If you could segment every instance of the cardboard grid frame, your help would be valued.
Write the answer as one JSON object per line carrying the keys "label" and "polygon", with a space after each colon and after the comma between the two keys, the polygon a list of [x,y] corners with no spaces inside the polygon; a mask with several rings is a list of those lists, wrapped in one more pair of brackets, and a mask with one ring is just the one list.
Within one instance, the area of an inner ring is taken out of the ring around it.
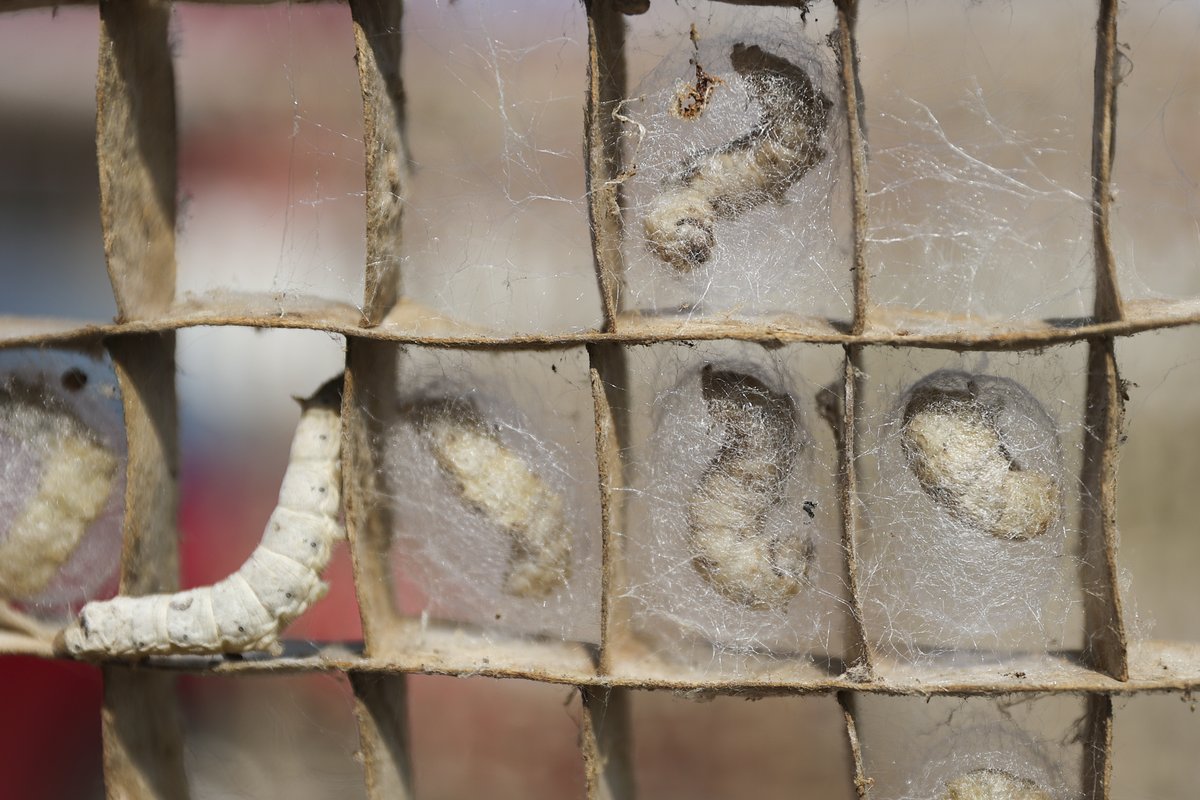
{"label": "cardboard grid frame", "polygon": [[[589,798],[627,798],[633,794],[627,747],[629,688],[751,695],[823,693],[836,695],[843,710],[859,796],[865,797],[871,782],[863,768],[853,707],[858,693],[980,695],[1075,693],[1088,698],[1083,785],[1090,799],[1111,796],[1112,695],[1200,689],[1200,644],[1128,642],[1117,579],[1114,460],[1122,423],[1123,389],[1114,354],[1114,337],[1200,322],[1200,304],[1194,301],[1121,301],[1109,233],[1110,188],[1117,75],[1116,0],[1098,0],[1092,171],[1096,291],[1093,316],[1074,321],[1046,320],[993,326],[946,316],[938,333],[911,333],[902,314],[871,307],[868,291],[866,152],[857,77],[856,0],[837,0],[834,37],[849,132],[852,185],[854,303],[852,319],[649,320],[621,310],[620,154],[610,108],[626,94],[624,26],[648,4],[631,0],[586,0],[589,54],[585,139],[590,223],[605,320],[601,329],[557,335],[498,336],[435,318],[402,297],[399,252],[405,162],[400,54],[401,0],[350,0],[365,121],[367,253],[363,307],[259,296],[186,303],[175,302],[176,108],[168,34],[169,0],[100,0],[97,143],[105,253],[119,318],[108,326],[16,317],[0,318],[0,347],[39,346],[108,350],[122,389],[130,454],[120,592],[133,595],[169,590],[177,586],[175,329],[206,325],[317,329],[341,333],[348,341],[343,419],[344,502],[365,642],[309,647],[294,643],[280,656],[155,658],[136,664],[104,665],[104,765],[108,797],[174,798],[187,796],[173,674],[346,672],[354,689],[368,792],[375,798],[413,796],[405,691],[408,672],[513,677],[578,686],[584,704],[582,747]],[[702,339],[826,343],[844,347],[838,469],[844,579],[851,595],[844,662],[824,671],[784,667],[766,679],[687,676],[650,662],[632,641],[620,601],[622,449],[627,442],[627,346]],[[871,345],[979,350],[1027,350],[1082,340],[1089,347],[1081,526],[1085,636],[1084,651],[1051,655],[1022,673],[901,665],[876,652],[864,633],[857,585],[855,481],[862,348]],[[586,349],[591,368],[603,540],[600,645],[470,638],[435,625],[420,637],[394,607],[386,558],[391,528],[381,491],[376,426],[396,384],[395,346],[406,343],[469,349]],[[0,631],[0,652],[53,656],[47,643]],[[0,0],[0,12],[86,1]],[[801,0],[716,0],[746,5],[807,5]]]}

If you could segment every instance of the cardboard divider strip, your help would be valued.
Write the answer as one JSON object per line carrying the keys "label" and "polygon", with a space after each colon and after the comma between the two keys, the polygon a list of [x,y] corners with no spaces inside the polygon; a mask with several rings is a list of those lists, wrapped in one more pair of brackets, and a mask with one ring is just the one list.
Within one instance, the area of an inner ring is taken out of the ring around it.
{"label": "cardboard divider strip", "polygon": [[1087,706],[1083,744],[1083,797],[1087,800],[1107,800],[1111,797],[1112,777],[1113,717],[1112,698],[1107,695],[1089,695],[1086,700]]}
{"label": "cardboard divider strip", "polygon": [[588,349],[592,392],[595,411],[595,439],[600,488],[602,551],[601,598],[601,636],[599,671],[601,675],[611,674],[614,664],[614,652],[620,645],[629,613],[617,601],[623,582],[621,539],[624,522],[622,497],[616,494],[622,487],[625,479],[621,449],[629,443],[628,404],[627,396],[629,376],[625,350],[619,345],[606,346],[590,345]]}
{"label": "cardboard divider strip", "polygon": [[388,404],[395,401],[398,348],[393,344],[348,336],[346,377],[343,398],[343,440],[342,473],[346,528],[353,563],[356,592],[364,635],[365,651],[368,656],[379,656],[390,638],[388,634],[401,623],[394,602],[392,575],[389,564],[392,529],[391,511],[387,502],[388,490],[384,484],[383,455],[380,449],[383,423],[390,411]]}
{"label": "cardboard divider strip", "polygon": [[862,749],[857,730],[855,716],[857,697],[853,692],[842,691],[837,693],[837,700],[842,712],[852,761],[853,781],[857,797],[861,799],[869,797],[869,791],[874,781],[866,775],[862,753]]}
{"label": "cardboard divider strip", "polygon": [[620,307],[621,282],[624,270],[621,249],[621,231],[620,184],[622,172],[622,156],[619,137],[619,125],[613,114],[617,103],[626,96],[625,22],[617,0],[585,0],[588,29],[588,59],[584,141],[586,156],[586,186],[593,253],[603,308],[605,331],[615,331]]}
{"label": "cardboard divider strip", "polygon": [[1080,578],[1084,599],[1085,658],[1092,667],[1118,680],[1127,680],[1129,676],[1128,640],[1125,628],[1116,561],[1117,528],[1116,511],[1116,461],[1122,426],[1125,388],[1118,374],[1113,339],[1103,338],[1089,342],[1082,476],[1082,496],[1080,525],[1081,545]]}
{"label": "cardboard divider strip", "polygon": [[97,149],[104,250],[120,320],[130,320],[156,316],[169,308],[174,300],[176,280],[175,248],[177,159],[175,84],[169,34],[170,4],[164,0],[101,0],[99,59],[97,86]]}
{"label": "cardboard divider strip", "polygon": [[833,35],[841,76],[844,103],[846,108],[848,141],[850,153],[853,247],[852,257],[854,316],[851,328],[852,333],[861,334],[868,324],[869,302],[866,251],[866,237],[868,214],[868,188],[866,141],[862,120],[863,108],[862,91],[858,73],[857,45],[855,35],[858,7],[858,0],[836,0],[838,23]]}
{"label": "cardboard divider strip", "polygon": [[864,627],[863,604],[858,579],[857,545],[858,517],[856,504],[857,480],[857,456],[860,451],[860,439],[857,418],[862,391],[861,348],[847,345],[845,353],[842,392],[839,413],[833,415],[837,424],[839,513],[841,520],[841,540],[844,553],[843,577],[848,595],[848,611],[850,618],[846,637],[844,658],[852,675],[867,681],[874,675],[874,660]]}
{"label": "cardboard divider strip", "polygon": [[633,779],[630,747],[632,734],[631,719],[631,696],[629,690],[594,687],[580,687],[583,705],[581,744],[584,760],[588,800],[633,800],[636,793]]}
{"label": "cardboard divider strip", "polygon": [[407,690],[407,676],[376,673],[350,672],[349,676],[355,697],[355,711],[359,726],[360,750],[364,768],[367,796],[371,800],[411,800],[415,795],[409,729]]}
{"label": "cardboard divider strip", "polygon": [[[177,526],[179,465],[174,333],[116,337],[106,342],[114,364],[123,399],[128,455],[120,591],[127,595],[141,595],[178,589],[178,547]],[[174,676],[133,666],[107,665],[103,668],[104,690],[102,718],[103,762],[107,797],[117,800],[172,800],[188,796],[183,763],[182,729]]]}
{"label": "cardboard divider strip", "polygon": [[405,98],[400,70],[402,45],[401,32],[403,0],[350,0],[357,62],[363,105],[366,184],[366,237],[365,290],[362,312],[362,325],[377,326],[396,303],[400,292],[401,272],[401,227],[408,170],[408,156],[404,140]]}
{"label": "cardboard divider strip", "polygon": [[1094,73],[1095,89],[1092,146],[1092,177],[1093,245],[1096,262],[1094,316],[1102,322],[1124,319],[1125,312],[1118,283],[1116,261],[1110,235],[1110,217],[1112,202],[1111,176],[1115,145],[1116,100],[1118,77],[1117,26],[1118,0],[1100,0]]}
{"label": "cardboard divider strip", "polygon": [[1097,324],[1091,318],[1026,320],[1015,323],[969,319],[959,315],[910,311],[872,306],[870,329],[858,335],[847,332],[851,322],[838,319],[799,319],[746,321],[724,318],[658,319],[623,314],[615,332],[591,330],[528,334],[488,333],[448,322],[434,313],[402,299],[387,320],[372,329],[360,326],[358,308],[333,301],[282,303],[271,294],[239,294],[233,304],[184,302],[151,319],[105,324],[75,320],[0,315],[0,347],[71,345],[90,338],[218,326],[316,330],[378,341],[487,350],[559,348],[576,344],[637,344],[723,340],[756,342],[769,346],[793,343],[872,345],[962,351],[1016,352],[1105,337],[1126,337],[1144,332],[1200,325],[1200,299],[1127,301],[1125,319]]}
{"label": "cardboard divider strip", "polygon": [[[1083,491],[1080,525],[1082,539],[1080,576],[1084,597],[1085,633],[1085,656],[1092,666],[1120,680],[1129,679],[1128,648],[1116,563],[1116,460],[1123,419],[1124,387],[1118,374],[1113,338],[1096,338],[1089,341],[1083,461],[1081,480]],[[1096,47],[1092,162],[1093,184],[1093,236],[1096,281],[1094,312],[1100,323],[1123,319],[1125,313],[1117,283],[1115,259],[1110,239],[1111,175],[1115,129],[1117,49],[1116,34],[1117,0],[1100,0]]]}

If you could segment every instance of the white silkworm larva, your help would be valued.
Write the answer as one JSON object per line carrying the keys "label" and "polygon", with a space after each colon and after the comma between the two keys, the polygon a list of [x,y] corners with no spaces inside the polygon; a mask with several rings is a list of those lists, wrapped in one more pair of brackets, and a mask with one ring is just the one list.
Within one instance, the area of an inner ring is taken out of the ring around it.
{"label": "white silkworm larva", "polygon": [[1052,800],[1051,795],[1029,780],[1015,776],[1005,771],[985,768],[972,771],[959,776],[947,782],[940,800]]}
{"label": "white silkworm larva", "polygon": [[786,485],[802,441],[791,396],[774,392],[754,377],[736,372],[715,370],[710,364],[701,373],[702,390],[710,418],[721,427],[721,447],[703,474],[687,505],[688,535],[696,571],[725,598],[752,609],[781,609],[803,586],[806,572],[814,556],[812,540],[806,537],[770,535],[766,530],[767,514],[784,502]]}
{"label": "white silkworm larva", "polygon": [[341,378],[329,382],[312,397],[302,402],[303,411],[293,438],[289,462],[282,482],[278,503],[268,522],[261,542],[240,569],[218,583],[168,595],[120,596],[107,601],[88,603],[62,636],[66,652],[83,657],[136,656],[157,654],[238,652],[274,648],[283,629],[324,595],[327,588],[319,576],[328,562],[333,544],[344,536],[337,519],[340,503],[340,428]]}
{"label": "white silkworm larva", "polygon": [[715,224],[718,219],[734,219],[746,211],[769,202],[781,203],[787,191],[827,155],[821,143],[832,102],[815,87],[808,74],[801,68],[755,45],[735,44],[730,55],[733,69],[744,78],[751,96],[762,108],[761,118],[749,132],[724,145],[687,159],[652,200],[642,225],[649,250],[673,268],[685,274],[708,260],[716,244]]}
{"label": "white silkworm larva", "polygon": [[0,388],[0,434],[17,442],[23,442],[42,453],[42,468],[36,492],[10,524],[0,543],[0,599],[28,600],[44,590],[83,539],[88,527],[102,513],[112,490],[118,463],[116,456],[101,440],[57,399],[33,387],[14,382]]}
{"label": "white silkworm larva", "polygon": [[503,444],[469,401],[453,399],[419,403],[411,410],[441,470],[453,483],[465,504],[504,532],[510,538],[511,548],[503,589],[505,593],[522,598],[545,598],[567,581],[571,572],[571,547],[570,532],[565,520],[562,497],[542,479],[524,457]]}
{"label": "white silkworm larva", "polygon": [[1060,487],[1055,477],[1020,463],[999,421],[1003,405],[1009,401],[1008,395],[989,387],[1000,382],[985,376],[978,378],[962,373],[941,373],[914,389],[903,411],[901,444],[910,467],[924,491],[952,516],[1001,540],[1024,541],[1044,534],[1060,515]]}

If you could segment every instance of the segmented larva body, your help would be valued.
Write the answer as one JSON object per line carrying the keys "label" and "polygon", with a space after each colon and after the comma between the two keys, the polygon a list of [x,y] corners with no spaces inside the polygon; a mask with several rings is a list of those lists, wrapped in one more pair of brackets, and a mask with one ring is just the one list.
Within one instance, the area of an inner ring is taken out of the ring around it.
{"label": "segmented larva body", "polygon": [[99,438],[60,402],[30,386],[14,383],[0,389],[0,435],[24,443],[42,454],[40,477],[36,491],[0,538],[0,598],[16,600],[31,599],[46,588],[83,539],[88,528],[103,511],[110,496],[117,471],[118,458]]}
{"label": "segmented larva body", "polygon": [[325,594],[327,587],[319,577],[328,562],[333,544],[344,536],[337,519],[340,503],[340,426],[341,378],[324,385],[312,398],[302,401],[303,411],[296,430],[277,505],[271,515],[259,546],[236,572],[216,584],[167,595],[120,596],[107,601],[88,603],[73,624],[64,631],[63,643],[67,653],[81,657],[134,656],[158,654],[238,652],[276,647],[280,632]]}
{"label": "segmented larva body", "polygon": [[571,538],[564,514],[563,498],[541,478],[525,458],[505,445],[469,401],[462,400],[440,400],[418,404],[412,412],[441,470],[453,483],[464,503],[506,534],[512,543],[503,588],[504,593],[523,598],[545,598],[566,583],[571,573]]}
{"label": "segmented larva body", "polygon": [[731,49],[732,68],[745,79],[750,95],[763,108],[759,121],[748,133],[720,147],[702,152],[686,160],[652,200],[642,225],[650,251],[673,268],[685,274],[709,259],[716,244],[715,227],[717,219],[734,219],[746,211],[769,202],[781,203],[787,191],[827,155],[821,143],[832,102],[818,90],[803,69],[757,46],[738,43]]}
{"label": "segmented larva body", "polygon": [[1062,503],[1058,477],[1030,467],[1012,440],[1015,435],[1005,422],[1005,412],[1020,403],[1022,420],[1044,429],[1053,440],[1049,419],[1037,408],[1039,419],[1028,419],[1037,402],[1015,383],[985,376],[972,376],[965,373],[943,372],[926,379],[912,392],[903,412],[901,444],[909,465],[924,491],[952,516],[977,529],[1004,540],[1023,541],[1045,534],[1059,516]]}
{"label": "segmented larva body", "polygon": [[939,800],[1052,800],[1051,795],[1029,780],[1015,776],[1005,771],[992,769],[978,769],[957,777],[948,782]]}
{"label": "segmented larva body", "polygon": [[768,513],[785,501],[786,485],[802,441],[791,396],[774,392],[754,377],[736,372],[715,370],[710,364],[701,373],[702,390],[709,416],[720,429],[720,449],[705,470],[687,505],[688,534],[695,570],[726,599],[752,609],[775,609],[783,607],[803,586],[807,569],[813,558],[813,543],[806,537],[772,535],[766,530]]}

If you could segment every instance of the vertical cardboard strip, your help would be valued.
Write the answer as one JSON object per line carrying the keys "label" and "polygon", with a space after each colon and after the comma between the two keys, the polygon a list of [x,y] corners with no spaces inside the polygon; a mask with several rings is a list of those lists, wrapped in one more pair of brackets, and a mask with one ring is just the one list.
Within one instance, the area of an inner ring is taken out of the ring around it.
{"label": "vertical cardboard strip", "polygon": [[408,721],[407,676],[402,674],[391,675],[375,673],[351,672],[349,676],[355,695],[355,707],[359,728],[361,756],[363,760],[368,796],[371,800],[410,800],[415,797]]}
{"label": "vertical cardboard strip", "polygon": [[170,8],[167,0],[101,0],[99,62],[97,85],[97,143],[102,226],[106,259],[120,320],[153,318],[167,310],[174,301],[176,280],[175,247],[177,160],[175,86],[168,34]]}
{"label": "vertical cardboard strip", "polygon": [[858,581],[856,492],[857,488],[857,456],[860,451],[858,426],[856,421],[862,382],[861,361],[861,347],[853,345],[845,347],[844,370],[841,401],[830,408],[823,406],[837,434],[838,458],[838,491],[844,556],[843,577],[848,595],[848,610],[851,616],[847,629],[844,656],[851,676],[866,681],[873,676],[874,662],[865,632],[862,599]]}
{"label": "vertical cardboard strip", "polygon": [[1112,698],[1108,695],[1092,693],[1087,696],[1087,708],[1083,747],[1083,797],[1087,800],[1108,800],[1111,796],[1112,774],[1113,718]]}
{"label": "vertical cardboard strip", "polygon": [[868,219],[866,141],[862,122],[863,108],[862,91],[858,73],[857,45],[855,35],[858,5],[857,0],[837,0],[838,22],[834,35],[846,110],[852,186],[853,274],[854,316],[850,332],[861,334],[867,325],[869,302],[866,260],[866,235]]}
{"label": "vertical cardboard strip", "polygon": [[605,331],[614,331],[620,307],[620,288],[622,277],[620,190],[622,163],[618,121],[612,116],[617,103],[626,96],[626,68],[624,52],[625,24],[617,2],[613,0],[585,0],[588,21],[589,53],[585,121],[586,183],[594,260],[603,306]]}
{"label": "vertical cardboard strip", "polygon": [[400,71],[402,42],[401,38],[402,0],[351,0],[358,71],[363,104],[366,187],[366,239],[365,292],[362,311],[362,325],[377,326],[395,304],[400,290],[401,227],[408,159],[404,141],[405,97]]}
{"label": "vertical cardboard strip", "polygon": [[630,704],[630,690],[595,687],[580,687],[583,703],[582,748],[584,759],[588,800],[633,800],[635,794],[630,755],[631,733]]}
{"label": "vertical cardboard strip", "polygon": [[853,778],[857,798],[867,798],[873,782],[866,774],[862,754],[861,744],[858,736],[855,717],[856,703],[857,696],[851,692],[842,691],[837,693],[837,699],[842,711],[852,760]]}
{"label": "vertical cardboard strip", "polygon": [[137,595],[172,591],[177,588],[179,567],[177,534],[179,461],[177,407],[175,380],[175,333],[167,332],[120,336],[106,341],[122,394],[128,452],[124,531],[120,584],[122,594]]}
{"label": "vertical cardboard strip", "polygon": [[1116,92],[1118,78],[1117,27],[1118,0],[1101,0],[1097,31],[1097,43],[1094,74],[1094,109],[1092,155],[1093,199],[1093,233],[1096,273],[1094,313],[1099,321],[1116,321],[1124,318],[1124,310],[1116,273],[1116,262],[1111,240],[1109,221],[1112,202],[1111,175],[1115,145]]}
{"label": "vertical cardboard strip", "polygon": [[390,415],[396,388],[397,353],[395,344],[347,336],[347,369],[343,402],[343,491],[346,525],[354,571],[356,591],[364,634],[366,656],[379,656],[398,622],[389,563],[392,523],[380,444],[382,440],[384,422]]}
{"label": "vertical cardboard strip", "polygon": [[[124,535],[121,565],[121,592],[129,596],[176,590],[178,586],[178,552],[177,529],[179,459],[174,365],[175,333],[127,335],[107,341],[122,393],[128,448]],[[173,675],[113,665],[104,667],[103,758],[107,796],[116,800],[166,800],[188,796],[183,763],[182,728]]]}
{"label": "vertical cardboard strip", "polygon": [[110,665],[103,668],[104,696],[101,719],[102,727],[103,766],[107,799],[112,800],[183,800],[189,796],[183,759],[182,721],[177,700],[175,675],[125,666]]}
{"label": "vertical cardboard strip", "polygon": [[628,441],[627,399],[628,369],[625,353],[620,345],[588,345],[591,381],[595,413],[595,439],[600,488],[602,545],[600,674],[611,674],[615,651],[619,646],[628,613],[616,603],[616,599],[624,582],[622,576],[620,536],[623,529],[622,503],[617,494],[623,485],[624,477],[620,448]]}
{"label": "vertical cardboard strip", "polygon": [[1082,476],[1082,499],[1080,529],[1082,538],[1080,575],[1084,601],[1085,629],[1085,657],[1092,667],[1120,680],[1128,680],[1128,652],[1116,561],[1116,461],[1123,417],[1124,387],[1117,370],[1112,339],[1097,339],[1089,342],[1089,350]]}

